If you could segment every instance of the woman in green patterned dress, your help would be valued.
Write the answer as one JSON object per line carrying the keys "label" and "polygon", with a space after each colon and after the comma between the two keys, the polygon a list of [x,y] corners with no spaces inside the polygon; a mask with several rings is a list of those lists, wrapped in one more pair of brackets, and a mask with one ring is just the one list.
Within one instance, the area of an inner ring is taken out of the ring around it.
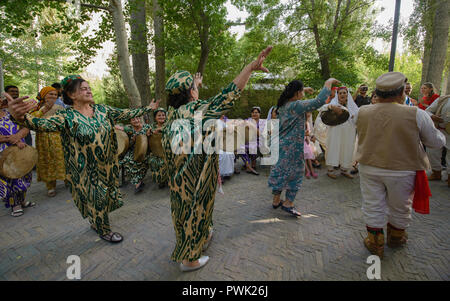
{"label": "woman in green patterned dress", "polygon": [[[168,169],[163,157],[161,157],[155,152],[150,149],[151,152],[149,158],[149,167],[151,172],[152,180],[157,183],[160,189],[164,188],[167,184],[168,180]],[[151,129],[150,135],[157,134],[161,132],[166,120],[166,115],[167,111],[163,108],[159,108],[153,112],[155,122],[152,124]]]}
{"label": "woman in green patterned dress", "polygon": [[126,126],[122,127],[118,125],[115,126],[116,128],[124,131],[129,137],[130,141],[130,145],[128,150],[122,160],[120,160],[119,164],[124,166],[126,174],[130,178],[130,182],[135,186],[135,193],[141,192],[145,184],[144,184],[143,180],[146,175],[148,168],[147,159],[145,159],[141,162],[135,161],[134,158],[134,152],[136,139],[137,135],[143,135],[147,136],[150,132],[150,125],[142,122],[141,117],[135,117],[130,120],[131,126]]}
{"label": "woman in green patterned dress", "polygon": [[38,118],[26,113],[37,106],[36,100],[22,102],[29,97],[13,99],[7,95],[11,115],[21,124],[34,131],[57,131],[61,133],[68,185],[75,203],[83,218],[89,218],[91,226],[99,235],[104,240],[115,243],[123,240],[122,235],[116,232],[112,232],[109,222],[108,213],[122,206],[121,196],[118,186],[118,177],[119,173],[117,149],[117,141],[114,129],[114,125],[117,121],[130,119],[152,111],[157,108],[158,102],[152,102],[148,107],[131,110],[114,108],[103,104],[95,104],[89,84],[78,75],[73,75],[65,78],[62,82],[64,103],[71,106],[67,109],[58,111],[55,115],[48,118]]}
{"label": "woman in green patterned dress", "polygon": [[[226,114],[232,107],[247,83],[253,71],[258,70],[269,71],[261,65],[273,47],[268,47],[260,53],[257,59],[245,67],[237,77],[222,92],[207,100],[198,100],[198,94],[197,85],[201,83],[201,75],[197,74],[194,78],[188,71],[179,71],[170,77],[165,88],[168,93],[168,102],[169,106],[167,122],[163,129],[162,143],[164,150],[164,154],[168,167],[172,219],[176,236],[176,245],[171,257],[176,262],[181,262],[180,267],[181,271],[191,271],[204,266],[209,260],[209,256],[202,256],[212,237],[212,215],[218,176],[218,154],[193,153],[191,148],[186,151],[178,152],[179,148],[184,148],[182,136],[188,136],[191,140],[200,138],[194,135],[194,113],[196,120],[199,115],[202,125],[207,121],[213,119],[219,119],[221,115]],[[180,122],[191,127],[188,131],[179,126]],[[200,135],[201,141],[196,141],[202,143],[204,138],[204,132]]]}

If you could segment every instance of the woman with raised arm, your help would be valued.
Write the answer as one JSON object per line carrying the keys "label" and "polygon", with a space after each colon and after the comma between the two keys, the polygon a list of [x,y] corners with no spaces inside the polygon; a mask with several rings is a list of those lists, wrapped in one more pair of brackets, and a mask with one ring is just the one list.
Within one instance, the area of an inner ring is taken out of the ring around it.
{"label": "woman with raised arm", "polygon": [[[337,79],[330,78],[325,82],[324,87],[316,98],[303,101],[304,91],[312,93],[312,88],[304,88],[303,83],[299,80],[294,80],[287,85],[279,98],[277,106],[278,110],[278,117],[280,125],[279,130],[279,158],[277,164],[272,166],[268,182],[268,186],[272,188],[273,200],[272,207],[276,209],[281,206],[282,209],[294,216],[300,216],[301,214],[294,206],[294,201],[297,193],[301,186],[305,169],[304,160],[305,113],[310,112],[319,108],[324,105],[331,92],[332,84],[338,83]],[[286,190],[286,200],[282,201],[279,196],[283,190]]]}
{"label": "woman with raised arm", "polygon": [[[257,59],[245,67],[239,75],[225,88],[217,95],[207,100],[198,100],[198,92],[197,87],[201,82],[202,78],[198,73],[194,78],[188,71],[179,71],[170,77],[165,88],[168,93],[168,102],[169,106],[167,122],[163,129],[163,140],[164,154],[169,170],[169,182],[172,218],[176,237],[176,245],[170,259],[180,263],[180,268],[183,272],[197,269],[205,265],[209,261],[209,256],[201,256],[212,238],[212,215],[218,176],[218,154],[205,154],[202,150],[201,154],[194,154],[189,147],[188,151],[178,152],[179,148],[185,147],[182,140],[182,136],[188,136],[192,141],[195,136],[194,117],[201,116],[202,124],[211,119],[218,119],[230,110],[246,85],[253,71],[259,70],[269,72],[262,64],[273,47],[268,47],[260,53]],[[204,131],[200,140],[195,142],[202,143],[204,139]],[[184,129],[176,125],[185,122]]]}
{"label": "woman with raised arm", "polygon": [[30,129],[37,131],[60,131],[64,151],[64,156],[68,183],[75,204],[78,208],[83,218],[89,218],[91,228],[97,232],[102,239],[112,243],[122,242],[123,238],[121,234],[111,231],[108,214],[123,205],[119,188],[119,173],[117,149],[117,140],[113,125],[118,121],[130,119],[152,111],[157,108],[159,102],[153,102],[146,108],[132,109],[118,109],[102,104],[94,104],[92,93],[88,83],[78,75],[72,75],[65,78],[62,82],[64,103],[71,106],[48,118],[38,118],[26,113],[36,106],[36,101],[22,102],[29,97],[13,99],[8,95],[9,109],[15,120]]}

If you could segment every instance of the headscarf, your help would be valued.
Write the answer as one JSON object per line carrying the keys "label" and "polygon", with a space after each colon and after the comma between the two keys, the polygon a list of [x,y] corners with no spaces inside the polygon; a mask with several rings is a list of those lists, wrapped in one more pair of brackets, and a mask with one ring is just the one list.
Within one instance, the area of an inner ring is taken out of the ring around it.
{"label": "headscarf", "polygon": [[253,110],[256,110],[254,109],[258,110],[259,113],[261,113],[261,108],[259,106],[256,106],[252,107],[251,112],[253,112]]}
{"label": "headscarf", "polygon": [[73,80],[77,79],[81,79],[83,78],[79,75],[70,75],[66,77],[61,81],[62,88],[65,89],[68,84]]}
{"label": "headscarf", "polygon": [[338,93],[341,88],[345,88],[347,91],[348,92],[347,97],[347,102],[346,107],[348,110],[350,115],[349,119],[353,125],[357,125],[355,123],[355,117],[357,114],[359,110],[359,109],[354,101],[352,96],[347,87],[340,87],[336,93],[334,98],[331,100],[330,104],[335,105],[340,105],[339,101],[338,100]]}
{"label": "headscarf", "polygon": [[47,87],[42,88],[38,94],[37,95],[36,99],[40,101],[39,102],[37,108],[33,111],[37,111],[41,109],[44,104],[45,100],[45,96],[50,92],[52,91],[56,91],[56,89],[50,86],[45,86]]}
{"label": "headscarf", "polygon": [[267,120],[271,120],[272,118],[272,114],[273,110],[276,110],[277,108],[277,106],[272,106],[269,111],[268,113]]}
{"label": "headscarf", "polygon": [[160,112],[164,112],[167,118],[167,111],[163,108],[158,108],[153,112],[153,116],[156,117],[157,113]]}
{"label": "headscarf", "polygon": [[194,80],[193,76],[187,71],[180,70],[182,71],[178,71],[169,78],[166,84],[165,89],[165,90],[171,94],[178,94],[191,88]]}
{"label": "headscarf", "polygon": [[42,88],[39,93],[38,92],[37,99],[40,101],[44,101],[45,97],[48,93],[52,91],[56,91],[56,89],[50,86],[45,86],[47,87]]}

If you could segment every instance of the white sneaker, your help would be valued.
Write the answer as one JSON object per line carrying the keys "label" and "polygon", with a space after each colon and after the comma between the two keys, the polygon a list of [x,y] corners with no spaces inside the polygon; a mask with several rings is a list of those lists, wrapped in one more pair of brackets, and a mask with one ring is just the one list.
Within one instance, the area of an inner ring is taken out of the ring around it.
{"label": "white sneaker", "polygon": [[182,263],[180,263],[180,270],[183,272],[187,272],[196,270],[202,268],[209,260],[209,256],[206,256],[204,255],[200,257],[198,261],[199,261],[199,265],[197,266],[192,267],[186,266]]}

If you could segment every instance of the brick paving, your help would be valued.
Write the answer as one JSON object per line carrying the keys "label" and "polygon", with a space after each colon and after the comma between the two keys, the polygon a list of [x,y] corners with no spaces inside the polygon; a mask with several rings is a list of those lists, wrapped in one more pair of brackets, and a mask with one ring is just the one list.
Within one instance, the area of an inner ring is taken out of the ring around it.
{"label": "brick paving", "polygon": [[[176,263],[169,261],[174,246],[175,236],[171,221],[168,188],[161,190],[147,177],[145,181],[147,186],[141,194],[135,195],[131,183],[123,187],[124,206],[110,215],[113,230],[122,233],[125,238],[121,244],[113,245],[102,240],[90,229],[88,221],[82,219],[63,183],[58,181],[56,198],[47,198],[45,184],[36,182],[36,174],[26,199],[37,202],[37,207],[25,209],[25,214],[17,218],[10,217],[8,209],[0,209],[0,280],[67,280],[66,271],[69,266],[66,262],[68,255],[78,255],[81,259],[81,280],[200,280],[367,280],[366,271],[369,266],[366,261],[369,254],[362,244],[365,232],[361,209],[361,196],[358,177],[352,180],[342,177],[335,180],[327,178],[324,167],[319,172],[319,179],[305,180],[303,187],[297,196],[296,203],[304,216],[295,219],[279,209],[275,210],[271,207],[271,192],[267,185],[269,167],[261,167],[259,177],[242,172],[223,184],[225,195],[217,194],[214,213],[215,231],[213,241],[205,254],[210,256],[210,262],[202,269],[189,273],[181,273]],[[387,247],[381,265],[381,280],[450,280],[449,246],[450,238],[450,206],[449,189],[445,182],[432,182],[431,215],[413,214],[413,220],[408,232],[410,240],[404,248],[394,250]]]}

